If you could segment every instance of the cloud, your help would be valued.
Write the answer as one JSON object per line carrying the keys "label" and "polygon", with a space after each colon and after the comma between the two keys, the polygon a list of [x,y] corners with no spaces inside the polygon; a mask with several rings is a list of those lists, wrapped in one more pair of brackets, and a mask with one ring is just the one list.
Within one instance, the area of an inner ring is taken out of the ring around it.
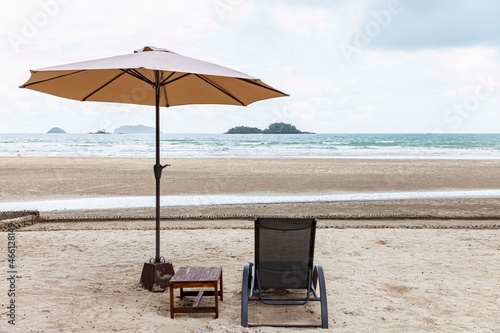
{"label": "cloud", "polygon": [[297,7],[284,7],[275,12],[277,23],[286,31],[298,35],[306,37],[321,35],[323,35],[329,31],[335,24],[335,22],[329,19],[330,13],[322,8],[303,6]]}
{"label": "cloud", "polygon": [[347,112],[347,116],[350,121],[357,122],[365,122],[371,120],[373,115],[373,108],[374,107],[370,106],[359,105],[354,108],[355,109],[349,110]]}
{"label": "cloud", "polygon": [[444,49],[452,47],[485,46],[500,46],[500,21],[498,17],[500,10],[500,2],[496,0],[483,0],[479,1],[459,0],[451,1],[437,0],[391,0],[387,1],[373,1],[366,7],[365,22],[360,26],[365,27],[370,22],[377,21],[376,16],[387,10],[391,3],[400,3],[401,13],[392,16],[390,22],[386,27],[382,27],[380,32],[376,37],[371,39],[369,47],[383,49],[413,50],[426,49]]}
{"label": "cloud", "polygon": [[[83,103],[67,100],[17,88],[29,78],[29,69],[124,54],[147,45],[167,48],[184,55],[220,64],[250,74],[291,95],[287,98],[271,99],[243,108],[219,106],[180,107],[162,111],[162,132],[222,132],[233,126],[245,125],[263,128],[273,121],[290,122],[305,130],[317,132],[431,132],[440,125],[446,132],[450,128],[442,125],[443,114],[456,103],[462,103],[478,85],[478,77],[492,76],[492,80],[500,82],[500,23],[496,16],[500,11],[500,1],[388,0],[321,0],[310,2],[295,0],[266,1],[262,0],[145,0],[141,3],[111,0],[97,4],[81,1],[55,0],[28,0],[20,2],[7,2],[0,13],[0,112],[4,121],[0,123],[0,132],[44,132],[54,125],[71,132],[89,132],[105,127],[108,131],[121,125],[139,123],[152,126],[155,119],[151,108],[107,103]],[[461,130],[492,131],[500,104],[500,95],[497,90],[474,114],[462,120]],[[44,12],[50,20],[38,27],[38,31],[16,50],[5,36],[8,32],[22,34],[23,24]],[[60,3],[57,13],[50,15],[42,6],[55,1]],[[340,47],[346,44],[357,48],[348,60]],[[356,41],[365,43],[360,48]],[[364,41],[361,33],[368,34]]]}

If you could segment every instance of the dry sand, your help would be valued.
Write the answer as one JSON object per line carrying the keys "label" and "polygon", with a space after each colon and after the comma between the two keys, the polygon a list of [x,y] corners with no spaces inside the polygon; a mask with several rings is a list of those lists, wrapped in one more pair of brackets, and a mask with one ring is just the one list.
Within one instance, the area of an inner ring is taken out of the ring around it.
{"label": "dry sand", "polygon": [[[356,220],[320,220],[317,235],[315,262],[323,264],[327,281],[330,331],[341,332],[500,332],[500,246],[498,229],[499,199],[447,199],[377,202],[326,203],[177,208],[161,211],[164,215],[263,214],[366,216],[371,215],[428,215],[426,219]],[[247,219],[223,220],[169,220],[162,223],[162,254],[176,266],[224,266],[224,296],[218,320],[209,315],[179,315],[170,320],[168,294],[145,291],[138,284],[143,263],[154,254],[154,222],[150,220],[118,221],[47,221],[17,230],[16,327],[8,325],[6,315],[8,282],[6,278],[0,279],[0,332],[259,332],[320,331],[313,329],[242,328],[239,324],[242,263],[253,260],[253,241],[252,222]],[[500,161],[438,160],[222,159],[176,159],[167,161],[172,167],[165,169],[162,194],[273,193],[320,193],[450,189],[500,189]],[[154,191],[151,160],[134,159],[0,158],[1,201],[47,198],[120,195],[151,195]],[[300,317],[316,321],[319,313],[318,304],[305,307],[277,308],[257,305],[251,308],[251,320],[294,320]],[[62,215],[152,215],[150,209],[125,211],[66,212]],[[0,252],[7,258],[7,234],[0,243]],[[50,213],[47,217],[60,217],[62,213]],[[9,269],[4,261],[4,276]]]}

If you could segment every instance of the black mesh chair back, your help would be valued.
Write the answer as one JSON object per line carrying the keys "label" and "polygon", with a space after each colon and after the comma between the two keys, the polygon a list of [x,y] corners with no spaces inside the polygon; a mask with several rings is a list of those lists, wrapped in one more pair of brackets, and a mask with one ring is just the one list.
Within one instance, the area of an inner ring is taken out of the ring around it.
{"label": "black mesh chair back", "polygon": [[316,219],[275,219],[257,218],[255,222],[255,263],[258,274],[258,283],[260,288],[265,289],[271,288],[280,289],[307,289],[309,285],[313,266]]}

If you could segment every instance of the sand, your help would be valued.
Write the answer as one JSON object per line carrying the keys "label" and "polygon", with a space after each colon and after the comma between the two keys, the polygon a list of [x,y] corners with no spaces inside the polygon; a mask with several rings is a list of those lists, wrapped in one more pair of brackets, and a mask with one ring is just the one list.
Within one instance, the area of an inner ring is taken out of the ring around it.
{"label": "sand", "polygon": [[[317,234],[315,261],[324,266],[327,282],[330,331],[341,332],[500,332],[500,287],[499,198],[370,202],[287,204],[176,208],[161,211],[163,215],[211,215],[234,214],[339,215],[344,219],[320,219]],[[209,315],[179,315],[170,320],[168,293],[152,293],[139,287],[142,266],[154,253],[154,222],[150,220],[103,220],[110,216],[149,216],[153,214],[148,208],[127,211],[55,212],[44,215],[48,220],[17,230],[16,326],[8,325],[6,316],[8,281],[0,278],[0,332],[258,332],[321,331],[313,329],[242,328],[239,323],[242,264],[253,259],[253,232],[251,219],[167,219],[162,222],[162,254],[176,266],[222,266],[224,270],[224,296],[218,320]],[[277,159],[175,159],[167,161],[173,166],[166,169],[162,183],[163,194],[272,193],[326,193],[456,189],[500,189],[500,160],[419,160]],[[151,160],[138,159],[0,158],[1,201],[16,201],[37,198],[113,196],[120,195],[151,195],[154,191]],[[267,306],[251,307],[251,320],[295,320],[300,317],[314,321],[319,316],[319,305],[313,304],[304,307],[271,308]],[[54,218],[97,215],[103,219],[85,220],[49,220]],[[7,233],[0,244],[0,253],[7,257]],[[3,274],[7,277],[8,266],[4,260]]]}
{"label": "sand", "polygon": [[[201,158],[190,159],[168,159],[161,162],[172,164],[164,170],[162,180],[162,194],[189,194],[276,193],[285,194],[361,192],[380,191],[411,191],[441,189],[445,190],[462,189],[500,189],[500,160],[435,160],[413,159],[396,160],[384,159],[322,159],[318,158],[298,159],[282,158],[278,159],[218,158],[205,159]],[[53,158],[5,157],[0,159],[1,190],[0,200],[6,201],[19,199],[93,196],[154,195],[155,187],[152,159],[94,158]]]}

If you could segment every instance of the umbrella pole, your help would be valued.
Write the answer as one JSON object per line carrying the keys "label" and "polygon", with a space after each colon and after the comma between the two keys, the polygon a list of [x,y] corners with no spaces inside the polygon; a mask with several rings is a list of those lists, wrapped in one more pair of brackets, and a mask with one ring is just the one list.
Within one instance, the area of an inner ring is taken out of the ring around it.
{"label": "umbrella pole", "polygon": [[156,137],[156,163],[154,167],[154,171],[156,182],[156,249],[155,262],[158,263],[161,261],[160,252],[160,209],[161,205],[160,200],[160,183],[162,170],[163,168],[160,163],[160,115],[159,104],[160,96],[159,78],[158,71],[155,71],[155,99]]}
{"label": "umbrella pole", "polygon": [[154,262],[152,257],[149,262],[144,263],[141,279],[141,283],[143,287],[151,291],[164,291],[168,286],[169,281],[175,273],[171,262],[165,262],[164,258],[160,256],[160,210],[161,206],[160,199],[160,183],[162,171],[168,164],[162,166],[160,162],[160,79],[159,70],[154,70],[155,82],[154,87],[155,91],[155,95],[156,141],[156,162],[154,166],[154,172],[156,183],[156,252]]}

